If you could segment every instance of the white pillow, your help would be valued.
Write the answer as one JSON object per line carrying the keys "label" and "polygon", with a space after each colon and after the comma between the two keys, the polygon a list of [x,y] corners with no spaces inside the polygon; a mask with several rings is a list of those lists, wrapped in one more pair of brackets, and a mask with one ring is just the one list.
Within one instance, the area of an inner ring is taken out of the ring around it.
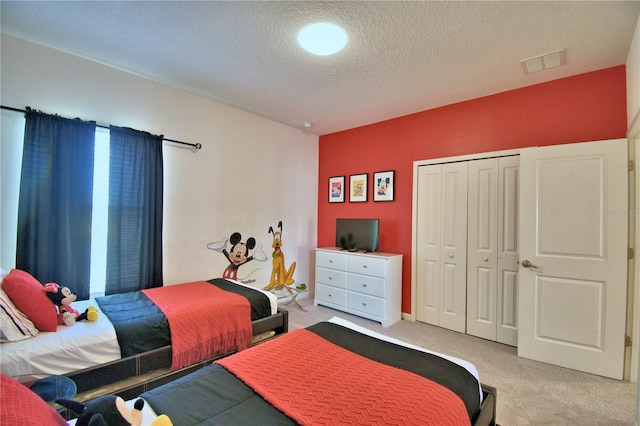
{"label": "white pillow", "polygon": [[18,310],[4,291],[0,289],[0,341],[4,342],[17,341],[37,336],[38,330],[33,323],[28,317]]}

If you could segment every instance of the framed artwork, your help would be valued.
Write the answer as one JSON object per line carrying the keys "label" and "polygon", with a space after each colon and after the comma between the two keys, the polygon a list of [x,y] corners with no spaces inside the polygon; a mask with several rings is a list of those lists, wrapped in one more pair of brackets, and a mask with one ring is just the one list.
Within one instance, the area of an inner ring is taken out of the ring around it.
{"label": "framed artwork", "polygon": [[368,174],[364,174],[350,175],[350,202],[367,202],[367,194],[368,188],[367,186]]}
{"label": "framed artwork", "polygon": [[338,176],[334,177],[329,177],[329,203],[335,203],[344,202],[344,192],[345,176]]}
{"label": "framed artwork", "polygon": [[383,171],[374,173],[374,201],[394,201],[394,171]]}

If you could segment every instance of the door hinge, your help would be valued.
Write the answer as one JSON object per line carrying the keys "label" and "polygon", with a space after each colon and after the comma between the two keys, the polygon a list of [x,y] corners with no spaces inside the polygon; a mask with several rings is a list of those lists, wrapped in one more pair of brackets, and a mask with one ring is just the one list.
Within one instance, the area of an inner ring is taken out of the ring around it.
{"label": "door hinge", "polygon": [[632,248],[628,248],[628,258],[629,260],[634,259],[634,249]]}
{"label": "door hinge", "polygon": [[625,347],[631,347],[632,345],[632,340],[630,336],[625,336]]}
{"label": "door hinge", "polygon": [[629,172],[634,171],[635,167],[635,165],[634,160],[629,160]]}

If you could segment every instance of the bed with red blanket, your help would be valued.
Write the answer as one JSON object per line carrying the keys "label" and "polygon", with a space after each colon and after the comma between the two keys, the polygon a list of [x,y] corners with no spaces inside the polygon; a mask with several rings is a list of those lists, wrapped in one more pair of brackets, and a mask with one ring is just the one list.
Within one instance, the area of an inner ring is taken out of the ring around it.
{"label": "bed with red blanket", "polygon": [[293,331],[263,344],[221,359],[191,374],[140,395],[157,414],[167,414],[174,424],[186,425],[207,424],[347,424],[492,425],[495,421],[496,389],[481,385],[475,367],[465,361],[431,352],[368,332],[340,319]]}
{"label": "bed with red blanket", "polygon": [[95,298],[99,308],[113,325],[121,354],[121,359],[65,374],[76,382],[81,399],[87,399],[102,393],[117,393],[125,399],[186,374],[210,363],[214,359],[288,331],[288,312],[277,309],[276,297],[261,290],[220,278],[205,281],[199,281]]}
{"label": "bed with red blanket", "polygon": [[126,357],[159,348],[170,344],[172,348],[172,369],[176,370],[202,360],[211,355],[229,352],[233,350],[246,348],[252,338],[252,321],[271,315],[270,299],[261,292],[231,283],[223,279],[214,279],[209,281],[199,281],[101,297],[96,299],[101,309],[109,318],[115,329],[122,357]]}

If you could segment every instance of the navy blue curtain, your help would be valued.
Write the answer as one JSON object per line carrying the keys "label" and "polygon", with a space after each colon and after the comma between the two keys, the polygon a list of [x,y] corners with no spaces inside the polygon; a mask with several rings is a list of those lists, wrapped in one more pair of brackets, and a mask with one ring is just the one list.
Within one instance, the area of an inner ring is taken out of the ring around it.
{"label": "navy blue curtain", "polygon": [[96,122],[85,122],[78,119],[69,119],[33,111],[27,111],[19,198],[16,267],[26,271],[42,282],[55,282],[73,289],[81,300],[89,297],[93,179],[95,134]]}
{"label": "navy blue curtain", "polygon": [[163,286],[162,268],[163,177],[162,144],[162,136],[155,136],[145,132],[111,126],[110,131],[109,194],[107,255],[107,272],[105,294],[112,294]]}

